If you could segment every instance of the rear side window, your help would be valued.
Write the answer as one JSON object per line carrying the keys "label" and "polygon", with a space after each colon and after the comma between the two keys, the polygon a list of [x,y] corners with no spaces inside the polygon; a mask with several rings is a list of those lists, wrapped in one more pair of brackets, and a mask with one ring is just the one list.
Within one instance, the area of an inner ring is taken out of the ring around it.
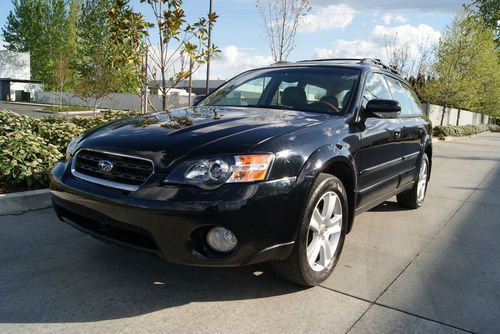
{"label": "rear side window", "polygon": [[423,113],[422,106],[420,101],[416,93],[411,88],[406,85],[403,85],[403,86],[407,92],[409,99],[410,105],[412,109],[412,114],[417,115],[422,115]]}
{"label": "rear side window", "polygon": [[390,77],[386,77],[390,90],[392,94],[392,98],[400,103],[401,109],[401,116],[410,115],[414,114],[413,108],[410,102],[410,97],[409,99],[408,93],[401,83],[397,80]]}
{"label": "rear side window", "polygon": [[386,82],[382,74],[375,73],[370,73],[367,78],[364,89],[362,106],[366,108],[366,104],[371,100],[378,99],[392,99],[391,95]]}

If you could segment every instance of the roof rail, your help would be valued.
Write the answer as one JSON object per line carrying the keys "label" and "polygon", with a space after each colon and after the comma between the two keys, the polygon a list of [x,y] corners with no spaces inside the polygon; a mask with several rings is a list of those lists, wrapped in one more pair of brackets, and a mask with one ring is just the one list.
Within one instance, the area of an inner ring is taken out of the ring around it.
{"label": "roof rail", "polygon": [[271,64],[270,66],[278,66],[283,65],[290,64],[293,62],[285,61],[278,61],[276,62]]}
{"label": "roof rail", "polygon": [[383,67],[383,68],[391,71],[392,73],[397,74],[398,74],[397,70],[394,68],[390,66],[383,63],[380,59],[372,58],[365,58],[360,62],[363,63],[372,63],[379,66]]}
{"label": "roof rail", "polygon": [[316,62],[327,61],[338,61],[342,62],[347,61],[359,62],[363,61],[364,58],[323,58],[319,59],[312,59],[297,61],[297,63],[309,62],[318,61]]}
{"label": "roof rail", "polygon": [[296,62],[298,63],[309,62],[320,62],[324,61],[333,62],[355,62],[360,64],[364,64],[369,63],[379,66],[392,72],[396,74],[398,74],[396,70],[392,67],[385,64],[379,59],[373,58],[327,58],[323,59],[315,59],[303,60]]}

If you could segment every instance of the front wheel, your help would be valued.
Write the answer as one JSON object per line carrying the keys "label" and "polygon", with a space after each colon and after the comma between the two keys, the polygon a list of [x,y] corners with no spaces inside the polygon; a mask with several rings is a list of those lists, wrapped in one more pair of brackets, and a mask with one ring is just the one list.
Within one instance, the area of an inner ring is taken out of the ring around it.
{"label": "front wheel", "polygon": [[418,208],[422,206],[424,201],[427,189],[428,178],[429,172],[429,161],[428,157],[425,152],[422,157],[416,182],[411,189],[397,195],[397,201],[399,205],[410,208],[414,209]]}
{"label": "front wheel", "polygon": [[271,262],[273,269],[281,277],[298,284],[308,287],[318,285],[329,277],[337,262],[343,246],[348,219],[347,196],[342,182],[337,178],[328,174],[320,174],[316,179],[306,202],[299,232],[291,255],[284,260]]}

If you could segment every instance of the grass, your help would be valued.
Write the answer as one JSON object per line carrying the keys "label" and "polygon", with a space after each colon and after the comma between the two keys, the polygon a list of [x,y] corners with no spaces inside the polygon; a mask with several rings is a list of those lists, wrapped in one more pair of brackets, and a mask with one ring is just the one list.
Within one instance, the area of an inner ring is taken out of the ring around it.
{"label": "grass", "polygon": [[48,106],[43,109],[47,111],[58,112],[67,112],[84,111],[88,111],[93,109],[87,106]]}

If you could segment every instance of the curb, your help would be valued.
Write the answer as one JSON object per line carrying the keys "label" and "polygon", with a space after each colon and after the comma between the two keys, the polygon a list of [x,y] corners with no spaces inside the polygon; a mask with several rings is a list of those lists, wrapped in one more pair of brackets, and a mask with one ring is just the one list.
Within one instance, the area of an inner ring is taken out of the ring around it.
{"label": "curb", "polygon": [[52,206],[49,189],[42,189],[38,190],[1,194],[0,195],[0,216],[5,215],[15,215],[24,213],[33,210],[43,209],[48,208]]}
{"label": "curb", "polygon": [[455,141],[466,140],[471,138],[476,137],[479,135],[488,133],[491,131],[486,131],[484,132],[468,136],[461,136],[457,137],[449,136],[445,137],[442,139],[435,137],[433,137],[432,141],[433,143],[438,142],[451,141]]}
{"label": "curb", "polygon": [[[54,115],[66,115],[64,116],[71,115],[92,115],[95,113],[92,111],[75,111],[63,112],[59,112],[49,111],[41,109],[36,109],[33,111],[37,112],[49,114]],[[100,112],[101,111],[97,111],[96,114],[99,114]]]}

